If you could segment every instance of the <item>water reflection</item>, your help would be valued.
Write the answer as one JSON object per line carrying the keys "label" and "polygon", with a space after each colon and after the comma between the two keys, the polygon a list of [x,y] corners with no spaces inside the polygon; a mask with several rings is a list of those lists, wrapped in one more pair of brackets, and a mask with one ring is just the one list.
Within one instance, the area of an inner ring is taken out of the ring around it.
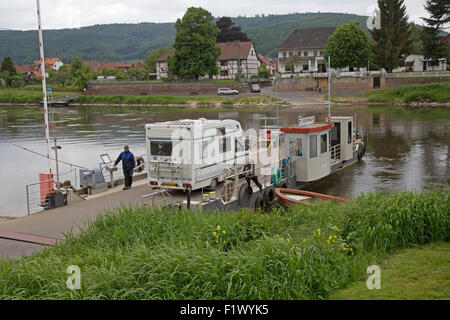
{"label": "water reflection", "polygon": [[[450,111],[440,109],[421,112],[381,107],[367,108],[334,108],[333,114],[342,116],[351,115],[356,116],[357,128],[367,142],[365,160],[316,183],[309,189],[343,197],[349,197],[370,191],[390,192],[394,190],[413,189],[421,190],[432,187],[441,187],[450,184],[449,147],[450,143]],[[62,148],[60,155],[61,160],[87,167],[96,167],[100,161],[99,154],[109,153],[113,159],[121,151],[124,144],[128,144],[135,154],[145,154],[145,136],[144,127],[146,123],[184,118],[233,119],[239,120],[245,129],[252,128],[256,129],[265,122],[260,118],[270,118],[266,124],[284,125],[296,123],[298,115],[308,116],[315,115],[317,119],[324,119],[328,111],[320,107],[302,108],[282,108],[272,107],[255,110],[237,109],[218,110],[205,108],[187,112],[183,109],[156,109],[134,108],[76,107],[77,108],[52,108],[49,117],[51,119],[50,132],[52,138],[56,136]],[[21,108],[0,107],[0,162],[2,178],[0,182],[0,216],[20,216],[26,212],[25,201],[25,184],[37,181],[39,172],[47,171],[45,159],[9,144],[11,142],[44,154],[45,150],[42,109],[38,108]],[[62,165],[60,171],[64,173],[70,170],[70,166]]]}

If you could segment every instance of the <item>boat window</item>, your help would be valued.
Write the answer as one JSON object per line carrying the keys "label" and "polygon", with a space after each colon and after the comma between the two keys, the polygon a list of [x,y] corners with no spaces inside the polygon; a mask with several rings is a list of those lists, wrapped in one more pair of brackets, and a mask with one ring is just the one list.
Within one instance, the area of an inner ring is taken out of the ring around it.
{"label": "boat window", "polygon": [[302,138],[298,138],[297,141],[297,155],[301,157],[303,156],[302,148],[303,140]]}
{"label": "boat window", "polygon": [[350,144],[352,141],[352,122],[350,122],[352,121],[348,122],[348,143]]}
{"label": "boat window", "polygon": [[171,156],[172,154],[172,142],[164,141],[151,141],[150,145],[151,147],[151,154],[157,156]]}
{"label": "boat window", "polygon": [[231,139],[228,137],[222,137],[221,139],[220,137],[219,144],[220,144],[219,149],[221,153],[225,153],[231,150]]}
{"label": "boat window", "polygon": [[201,159],[203,160],[208,158],[208,146],[209,142],[207,141],[202,141],[201,150]]}
{"label": "boat window", "polygon": [[321,154],[328,152],[327,151],[327,135],[326,133],[321,135]]}
{"label": "boat window", "polygon": [[317,157],[317,134],[314,134],[309,136],[309,144],[310,154],[310,158],[314,158]]}
{"label": "boat window", "polygon": [[331,130],[331,146],[333,146],[337,145],[341,143],[340,138],[341,132],[340,127],[341,129],[341,123],[335,121],[334,126]]}

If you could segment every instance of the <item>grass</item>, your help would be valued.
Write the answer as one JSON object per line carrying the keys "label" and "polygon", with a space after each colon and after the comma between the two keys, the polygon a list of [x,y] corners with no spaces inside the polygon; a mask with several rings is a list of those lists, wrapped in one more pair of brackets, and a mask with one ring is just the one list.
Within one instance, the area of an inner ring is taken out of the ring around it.
{"label": "grass", "polygon": [[405,299],[409,300],[422,299],[450,299],[450,244],[445,242],[438,242],[418,247],[402,250],[394,254],[380,264],[381,276],[381,290],[368,290],[366,284],[366,279],[352,283],[349,287],[331,294],[330,299],[341,300],[387,300],[392,299],[396,300]]}
{"label": "grass", "polygon": [[217,104],[221,104],[227,106],[247,104],[249,105],[253,104],[268,103],[276,103],[280,101],[270,96],[263,95],[251,96],[242,96],[234,98],[227,98],[216,96],[133,96],[117,95],[115,96],[80,96],[73,102],[84,104],[94,104],[98,103],[111,104],[138,104],[161,105],[187,105],[191,103],[196,103],[197,106],[208,106]]}
{"label": "grass", "polygon": [[[289,209],[275,208],[268,212],[255,212],[245,209],[239,212],[213,213],[202,213],[143,207],[121,208],[98,217],[77,237],[69,235],[66,243],[31,256],[13,260],[0,260],[0,299],[326,299],[331,294],[363,276],[368,265],[377,264],[389,254],[416,245],[450,240],[450,189],[428,191],[421,194],[406,192],[387,194],[370,194],[361,196],[349,203],[336,205],[328,203]],[[71,291],[66,288],[67,270],[68,265],[78,265],[82,271],[81,290]]]}
{"label": "grass", "polygon": [[392,103],[399,102],[409,104],[415,102],[433,102],[442,103],[450,101],[450,82],[445,82],[441,83],[436,83],[416,85],[408,85],[390,89],[374,90],[369,91],[364,94],[357,96],[360,97],[368,98],[368,102],[378,103],[382,102],[385,103]]}
{"label": "grass", "polygon": [[[43,95],[42,91],[36,90],[31,90],[23,88],[21,89],[0,89],[0,103],[40,103],[42,100],[42,95]],[[75,92],[68,92],[61,91],[57,92],[53,92],[53,98],[63,97],[69,95],[73,95]]]}

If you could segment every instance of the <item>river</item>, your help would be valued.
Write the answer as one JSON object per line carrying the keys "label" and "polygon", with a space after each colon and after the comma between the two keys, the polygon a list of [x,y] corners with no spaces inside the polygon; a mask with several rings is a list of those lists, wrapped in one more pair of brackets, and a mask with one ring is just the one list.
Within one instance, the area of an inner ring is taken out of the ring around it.
{"label": "river", "polygon": [[[450,109],[411,110],[403,108],[379,107],[333,107],[332,111],[333,115],[356,115],[356,128],[362,133],[367,144],[365,158],[360,162],[318,182],[308,189],[342,197],[353,197],[365,192],[388,192],[404,190],[422,190],[435,187],[442,187],[450,185],[450,163],[449,159],[450,139]],[[153,109],[133,107],[87,107],[51,108],[49,113],[51,141],[55,136],[62,148],[59,152],[59,158],[64,161],[89,168],[97,167],[101,161],[100,154],[109,154],[114,160],[122,149],[124,144],[128,144],[135,155],[145,154],[145,124],[158,121],[204,117],[210,119],[235,119],[240,121],[244,128],[257,128],[262,122],[260,118],[275,118],[278,125],[296,123],[298,115],[306,116],[315,115],[318,120],[327,114],[326,108],[316,106],[312,107],[278,107],[274,106],[255,109],[220,109],[206,108],[194,110],[178,109]],[[0,216],[15,217],[27,215],[25,185],[37,182],[39,173],[48,171],[46,159],[17,147],[20,146],[44,154],[46,151],[42,109],[37,107],[0,107]],[[73,168],[68,165],[60,165],[61,179],[69,178],[74,182]]]}

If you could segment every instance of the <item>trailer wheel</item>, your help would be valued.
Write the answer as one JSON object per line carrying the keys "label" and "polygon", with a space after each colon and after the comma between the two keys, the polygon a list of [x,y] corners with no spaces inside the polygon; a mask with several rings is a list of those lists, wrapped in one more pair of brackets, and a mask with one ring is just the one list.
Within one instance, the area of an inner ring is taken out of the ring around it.
{"label": "trailer wheel", "polygon": [[249,190],[248,184],[247,183],[243,183],[245,184],[242,184],[239,190],[239,202],[241,206],[249,206],[251,200],[252,194]]}

